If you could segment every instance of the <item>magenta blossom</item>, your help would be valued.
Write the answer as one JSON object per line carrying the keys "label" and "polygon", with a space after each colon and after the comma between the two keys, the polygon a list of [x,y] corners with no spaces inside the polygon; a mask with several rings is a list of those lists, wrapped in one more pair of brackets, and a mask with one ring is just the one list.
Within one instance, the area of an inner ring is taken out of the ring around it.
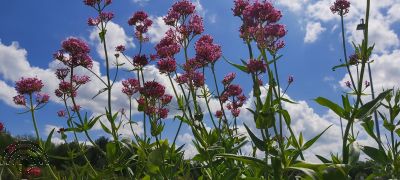
{"label": "magenta blossom", "polygon": [[87,22],[89,26],[96,26],[100,24],[100,19],[98,18],[90,18],[92,17],[88,18],[88,21]]}
{"label": "magenta blossom", "polygon": [[203,33],[204,29],[203,25],[203,21],[202,17],[198,16],[200,15],[195,15],[193,16],[192,16],[189,22],[189,27],[190,31],[197,35]]}
{"label": "magenta blossom", "polygon": [[165,35],[155,47],[158,57],[161,58],[172,57],[180,51],[180,46],[177,41],[174,33],[172,29],[171,29],[167,31]]}
{"label": "magenta blossom", "polygon": [[221,50],[221,46],[213,43],[213,38],[209,35],[204,35],[195,43],[196,57],[197,61],[202,62],[204,62],[202,64],[210,63],[213,64],[220,58],[222,53]]}
{"label": "magenta blossom", "polygon": [[139,81],[136,79],[132,79],[134,78],[130,79],[129,79],[122,81],[123,89],[122,87],[122,92],[128,96],[129,97],[130,97],[137,92],[138,92],[140,85]]}
{"label": "magenta blossom", "polygon": [[2,122],[0,122],[0,131],[1,133],[4,129],[4,126]]}
{"label": "magenta blossom", "polygon": [[79,112],[81,108],[81,106],[79,105],[75,105],[71,107],[71,111],[75,112]]}
{"label": "magenta blossom", "polygon": [[75,75],[73,75],[72,79],[72,83],[73,81],[77,86],[85,84],[89,82],[90,81],[90,77],[85,75],[81,76]]}
{"label": "magenta blossom", "polygon": [[116,47],[115,50],[115,51],[120,52],[122,53],[126,50],[124,45],[120,45]]}
{"label": "magenta blossom", "polygon": [[138,67],[142,67],[148,64],[148,59],[145,54],[141,55],[137,55],[133,57],[133,64]]}
{"label": "magenta blossom", "polygon": [[41,176],[41,169],[39,167],[35,167],[35,166],[33,167],[29,167],[25,169],[23,173],[28,176],[34,177],[38,177]]}
{"label": "magenta blossom", "polygon": [[246,7],[250,5],[249,0],[235,0],[234,3],[234,8],[232,9],[234,17],[235,16],[240,16],[242,15],[243,11]]}
{"label": "magenta blossom", "polygon": [[61,110],[57,112],[58,117],[65,117],[66,114],[64,110]]}
{"label": "magenta blossom", "polygon": [[159,98],[164,95],[165,91],[165,87],[159,83],[154,81],[149,81],[144,83],[144,88],[143,86],[140,90],[140,93],[144,96],[150,98]]}
{"label": "magenta blossom", "polygon": [[266,68],[263,62],[264,61],[260,61],[255,59],[250,59],[246,66],[248,72],[251,73],[256,73],[256,74],[260,73],[264,73],[266,72]]}
{"label": "magenta blossom", "polygon": [[152,24],[153,23],[152,20],[150,20],[146,12],[142,11],[136,11],[128,21],[128,24],[131,26],[136,26],[136,34],[138,38],[142,39],[142,35],[148,31],[148,29]]}
{"label": "magenta blossom", "polygon": [[158,111],[158,114],[160,118],[164,119],[168,117],[169,110],[166,108],[160,108],[156,111]]}
{"label": "magenta blossom", "polygon": [[15,88],[18,93],[22,95],[23,94],[31,94],[35,92],[40,92],[43,86],[44,86],[42,82],[42,81],[37,78],[21,78],[20,80],[16,82],[16,84]]}
{"label": "magenta blossom", "polygon": [[350,2],[347,0],[336,0],[332,6],[331,5],[330,9],[334,14],[337,13],[341,16],[342,16],[348,13],[349,12]]}
{"label": "magenta blossom", "polygon": [[288,78],[288,84],[289,84],[293,83],[294,79],[294,78],[291,74]]}
{"label": "magenta blossom", "polygon": [[20,105],[25,106],[26,104],[26,100],[24,96],[25,95],[16,95],[18,96],[14,96],[13,99],[13,100],[16,105]]}
{"label": "magenta blossom", "polygon": [[176,64],[176,60],[174,58],[168,57],[169,58],[164,58],[157,62],[158,68],[161,73],[171,73],[175,71],[177,66]]}
{"label": "magenta blossom", "polygon": [[220,119],[221,119],[223,114],[221,110],[217,110],[219,111],[216,111],[215,116],[216,117]]}
{"label": "magenta blossom", "polygon": [[236,73],[230,73],[226,75],[222,81],[223,85],[226,86],[230,84],[235,78],[236,77]]}
{"label": "magenta blossom", "polygon": [[101,12],[99,16],[99,19],[104,22],[106,23],[113,19],[114,17],[114,13],[110,12]]}
{"label": "magenta blossom", "polygon": [[36,97],[36,100],[37,104],[43,104],[48,102],[50,98],[51,97],[47,94],[38,93]]}
{"label": "magenta blossom", "polygon": [[170,95],[166,94],[164,95],[160,98],[160,99],[163,105],[166,105],[170,103],[172,99],[172,96]]}
{"label": "magenta blossom", "polygon": [[179,1],[172,5],[172,7],[164,18],[164,22],[168,25],[174,26],[177,22],[182,16],[188,16],[194,13],[195,9],[195,6],[190,2],[186,0],[181,0],[183,1]]}
{"label": "magenta blossom", "polygon": [[68,75],[70,71],[68,68],[59,68],[61,69],[57,69],[55,73],[58,79],[60,80],[64,80]]}

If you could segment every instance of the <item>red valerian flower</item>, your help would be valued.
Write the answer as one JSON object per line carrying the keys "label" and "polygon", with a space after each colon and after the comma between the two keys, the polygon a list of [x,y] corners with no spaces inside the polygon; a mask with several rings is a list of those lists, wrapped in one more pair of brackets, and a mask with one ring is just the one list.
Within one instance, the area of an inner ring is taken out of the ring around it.
{"label": "red valerian flower", "polygon": [[250,5],[249,0],[235,0],[234,3],[234,8],[232,9],[234,17],[235,16],[240,16],[242,15],[243,11],[246,7]]}
{"label": "red valerian flower", "polygon": [[155,47],[158,57],[161,58],[172,57],[180,51],[180,46],[177,41],[174,33],[172,29],[171,29],[167,31],[165,35]]}
{"label": "red valerian flower", "polygon": [[104,22],[106,22],[106,23],[114,18],[114,13],[110,12],[101,12],[99,16],[99,19]]}
{"label": "red valerian flower", "polygon": [[0,123],[0,131],[1,133],[4,129],[4,125],[1,121]]}
{"label": "red valerian flower", "polygon": [[36,100],[37,104],[43,104],[48,102],[50,97],[48,94],[46,94],[38,93],[36,97]]}
{"label": "red valerian flower", "polygon": [[337,13],[341,16],[342,16],[348,13],[349,12],[350,2],[347,0],[336,0],[332,6],[331,5],[330,9],[334,14]]}
{"label": "red valerian flower", "polygon": [[174,58],[168,57],[169,58],[164,58],[157,62],[158,68],[161,73],[167,73],[165,74],[171,73],[175,71],[177,66],[176,64],[176,60]]}
{"label": "red valerian flower", "polygon": [[[102,1],[103,0],[83,0],[84,4],[92,7],[96,7],[94,6]],[[112,0],[104,0],[104,5],[106,6],[111,4],[112,2]]]}
{"label": "red valerian flower", "polygon": [[345,84],[346,86],[350,88],[351,86],[351,85],[350,81],[346,81]]}
{"label": "red valerian flower", "polygon": [[[82,40],[75,38],[69,38],[62,42],[62,47],[63,49],[58,51],[54,54],[54,58],[63,62],[66,66],[74,68],[80,66],[84,67],[85,68],[92,68],[93,64],[93,60],[91,58],[88,54],[90,50],[89,46]],[[64,53],[66,53],[70,56],[64,56]]]}
{"label": "red valerian flower", "polygon": [[133,64],[138,67],[142,67],[148,64],[148,59],[145,54],[141,55],[137,55],[133,57]]}
{"label": "red valerian flower", "polygon": [[32,166],[34,167],[29,167],[24,170],[24,174],[28,176],[37,177],[39,177],[41,174],[41,169],[38,167]]}
{"label": "red valerian flower", "polygon": [[289,84],[293,83],[294,79],[294,78],[291,74],[288,78],[288,84]]}
{"label": "red valerian flower", "polygon": [[226,75],[222,81],[223,85],[227,86],[228,85],[235,79],[236,75],[236,73],[230,73]]}
{"label": "red valerian flower", "polygon": [[192,16],[189,22],[189,28],[191,32],[192,32],[196,35],[200,34],[204,32],[203,21],[202,17],[198,16],[200,15],[195,15],[193,16]]}
{"label": "red valerian flower", "polygon": [[185,0],[181,0],[183,1],[179,1],[172,5],[172,6],[171,10],[178,13],[182,16],[189,15],[193,13],[194,13],[195,7],[192,2]]}
{"label": "red valerian flower", "polygon": [[242,89],[239,85],[229,84],[225,89],[223,93],[220,97],[220,101],[223,103],[225,103],[231,96],[231,99],[227,105],[226,104],[227,109],[231,111],[232,115],[235,117],[239,116],[240,112],[240,109],[238,108],[242,107],[246,100],[246,97],[242,93]]}
{"label": "red valerian flower", "polygon": [[66,114],[64,110],[61,110],[57,112],[58,117],[65,117]]}
{"label": "red valerian flower", "polygon": [[217,110],[219,111],[216,111],[215,116],[220,119],[221,119],[223,114],[221,110]]}
{"label": "red valerian flower", "polygon": [[164,119],[168,117],[168,112],[170,111],[166,108],[159,108],[158,110],[158,114],[160,118]]}
{"label": "red valerian flower", "polygon": [[82,85],[88,83],[90,81],[90,77],[85,75],[82,76],[74,75],[73,74],[72,81],[73,82],[77,85],[80,86],[78,85]]}
{"label": "red valerian flower", "polygon": [[163,95],[160,99],[162,103],[162,105],[166,105],[170,103],[172,99],[172,96],[167,94]]}
{"label": "red valerian flower", "polygon": [[149,18],[146,12],[142,11],[136,11],[128,21],[128,24],[131,26],[136,26],[136,33],[134,34],[137,34],[138,38],[141,38],[143,34],[147,32],[149,27],[151,26],[153,22]]}
{"label": "red valerian flower", "polygon": [[92,17],[88,18],[87,24],[90,26],[96,26],[100,24],[100,19],[98,18],[90,18]]}
{"label": "red valerian flower", "polygon": [[140,84],[138,80],[136,79],[131,78],[123,81],[122,80],[123,89],[122,87],[122,92],[128,96],[129,97],[130,97],[137,92],[138,92]]}
{"label": "red valerian flower", "polygon": [[115,51],[120,52],[122,53],[126,50],[124,45],[120,45],[116,47],[115,50]]}
{"label": "red valerian flower", "polygon": [[70,71],[70,69],[66,68],[59,68],[61,69],[57,69],[55,73],[58,79],[60,80],[64,80],[68,75]]}
{"label": "red valerian flower", "polygon": [[13,100],[16,105],[20,105],[25,106],[26,104],[26,100],[24,96],[25,95],[16,95],[18,96],[14,96],[13,99]]}
{"label": "red valerian flower", "polygon": [[31,94],[35,92],[40,92],[43,86],[44,86],[42,82],[42,81],[37,78],[21,78],[20,80],[16,82],[16,84],[15,88],[18,93],[22,95],[23,94]]}
{"label": "red valerian flower", "polygon": [[5,150],[7,154],[11,154],[15,152],[16,150],[16,143],[13,143],[9,145],[5,148]]}
{"label": "red valerian flower", "polygon": [[76,112],[80,111],[81,107],[80,105],[73,105],[75,106],[71,107],[71,111]]}
{"label": "red valerian flower", "polygon": [[260,72],[264,73],[266,72],[266,68],[263,62],[264,61],[260,61],[255,59],[250,59],[246,66],[248,72],[251,73],[260,73]]}
{"label": "red valerian flower", "polygon": [[221,56],[222,52],[221,51],[221,46],[213,43],[213,38],[209,35],[204,35],[195,43],[196,57],[197,61],[202,62],[210,63],[212,64],[216,62]]}
{"label": "red valerian flower", "polygon": [[144,87],[141,88],[140,91],[141,94],[146,97],[153,98],[159,98],[164,95],[165,91],[165,87],[159,83],[154,81],[148,81],[144,83]]}
{"label": "red valerian flower", "polygon": [[76,96],[76,92],[75,88],[74,88],[72,83],[65,81],[63,81],[59,83],[59,88],[55,90],[55,93],[57,97],[62,97],[63,95],[67,95],[68,97],[72,96],[74,97]]}

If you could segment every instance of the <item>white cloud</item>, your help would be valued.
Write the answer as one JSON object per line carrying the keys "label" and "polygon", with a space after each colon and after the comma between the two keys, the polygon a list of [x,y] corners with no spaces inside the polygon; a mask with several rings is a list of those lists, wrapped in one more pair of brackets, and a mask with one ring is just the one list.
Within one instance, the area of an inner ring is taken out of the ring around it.
{"label": "white cloud", "polygon": [[303,6],[307,1],[308,3],[308,0],[279,0],[281,1],[276,1],[278,5],[284,6],[285,7],[289,9],[289,10],[297,13],[301,11],[299,10],[302,10]]}
{"label": "white cloud", "polygon": [[152,26],[149,28],[148,33],[150,40],[151,43],[157,43],[164,37],[166,32],[168,31],[169,27],[169,26],[164,23],[163,17],[151,17],[151,19],[153,22]]}
{"label": "white cloud", "polygon": [[[115,57],[114,56],[115,52],[115,47],[119,45],[123,45],[127,48],[135,47],[135,45],[133,42],[133,38],[128,36],[125,32],[125,31],[122,27],[115,23],[110,21],[107,24],[106,42],[107,44],[108,57],[111,62],[114,62]],[[89,37],[92,42],[96,43],[96,50],[100,57],[104,60],[105,60],[105,56],[103,44],[100,43],[99,33],[100,31],[97,27],[93,27]]]}
{"label": "white cloud", "polygon": [[209,16],[208,17],[209,22],[213,24],[217,22],[217,15],[215,14],[213,14]]}
{"label": "white cloud", "polygon": [[322,32],[326,30],[327,29],[323,27],[322,28],[321,23],[317,22],[308,22],[306,28],[306,34],[304,38],[304,42],[307,43],[311,43],[316,41],[318,37]]}
{"label": "white cloud", "polygon": [[51,139],[51,142],[55,144],[55,145],[59,145],[63,143],[64,143],[64,139],[63,141],[59,136],[61,136],[57,132],[60,128],[60,127],[52,125],[47,124],[45,127],[44,135],[45,139],[43,140],[46,140],[48,135],[49,135],[52,130],[54,129],[54,131],[53,135]]}

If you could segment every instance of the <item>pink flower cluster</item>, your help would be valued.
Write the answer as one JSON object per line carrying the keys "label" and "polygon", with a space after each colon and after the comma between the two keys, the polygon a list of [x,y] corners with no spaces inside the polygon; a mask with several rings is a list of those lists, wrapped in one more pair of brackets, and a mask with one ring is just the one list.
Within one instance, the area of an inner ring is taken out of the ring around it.
{"label": "pink flower cluster", "polygon": [[266,68],[264,62],[262,60],[250,59],[247,64],[246,67],[248,72],[251,73],[257,74],[261,73],[265,73],[266,72]]}
{"label": "pink flower cluster", "polygon": [[341,16],[342,16],[348,13],[349,12],[350,2],[347,0],[336,0],[332,6],[331,5],[330,9],[334,14],[337,13]]}
{"label": "pink flower cluster", "polygon": [[101,22],[106,23],[110,21],[114,18],[114,13],[110,12],[101,12],[98,17],[94,18],[89,17],[87,22],[89,26],[98,26]]}
{"label": "pink flower cluster", "polygon": [[157,116],[156,120],[160,119],[164,119],[167,118],[169,111],[166,107],[171,101],[172,100],[172,96],[167,94],[165,94],[165,87],[157,82],[153,81],[147,81],[149,82],[145,82],[143,87],[139,89],[141,96],[137,101],[139,105],[147,115],[153,116]]}
{"label": "pink flower cluster", "polygon": [[138,39],[143,40],[147,40],[147,38],[145,38],[144,39],[143,34],[147,32],[149,27],[151,26],[153,22],[149,18],[147,13],[143,11],[136,11],[128,21],[128,23],[130,26],[134,26],[136,27],[136,31],[135,33]]}
{"label": "pink flower cluster", "polygon": [[0,131],[1,133],[4,129],[4,125],[1,121],[0,123]]}
{"label": "pink flower cluster", "polygon": [[[93,64],[91,57],[87,54],[91,51],[90,50],[89,46],[84,41],[77,38],[69,38],[62,42],[62,49],[58,51],[54,54],[54,58],[61,61],[62,62],[67,66],[73,68],[80,66],[84,67],[85,68],[91,68]],[[68,56],[63,55],[68,53]]]}
{"label": "pink flower cluster", "polygon": [[205,78],[203,73],[195,71],[186,71],[184,74],[177,77],[176,80],[179,84],[188,84],[190,86],[198,87],[202,87],[205,83]]}
{"label": "pink flower cluster", "polygon": [[135,55],[133,58],[133,65],[137,67],[142,67],[146,66],[149,62],[147,57],[144,53],[143,55]]}
{"label": "pink flower cluster", "polygon": [[177,41],[174,33],[172,29],[171,29],[167,31],[165,35],[155,47],[155,49],[159,58],[163,58],[172,57],[178,53],[179,53],[180,49],[180,46]]}
{"label": "pink flower cluster", "polygon": [[157,65],[160,72],[160,73],[164,73],[168,74],[173,72],[176,71],[177,65],[176,66],[176,61],[175,59],[171,57],[166,57],[168,58],[164,58],[158,61]]}
{"label": "pink flower cluster", "polygon": [[229,98],[231,98],[230,102],[226,105],[226,108],[231,111],[232,115],[235,117],[239,116],[240,112],[240,106],[241,108],[246,100],[246,98],[242,92],[242,88],[238,85],[231,84],[227,86],[226,85],[225,89],[220,98],[220,101],[223,103],[227,102]]}
{"label": "pink flower cluster", "polygon": [[100,7],[101,3],[102,2],[103,2],[105,7],[106,6],[107,6],[111,4],[112,2],[112,0],[83,0],[84,4],[92,7],[97,8],[96,5],[99,5]]}
{"label": "pink flower cluster", "polygon": [[222,84],[225,86],[229,85],[236,77],[236,73],[230,73],[226,75],[222,81]]}
{"label": "pink flower cluster", "polygon": [[222,55],[221,46],[213,43],[213,38],[209,35],[204,35],[195,43],[196,59],[200,64],[201,64],[205,65],[209,63],[214,64],[221,56]]}
{"label": "pink flower cluster", "polygon": [[234,0],[234,7],[232,10],[234,15],[239,17],[242,19],[243,23],[240,29],[241,37],[247,41],[255,40],[260,48],[266,48],[272,51],[276,51],[284,47],[284,43],[281,38],[286,35],[286,31],[285,26],[277,23],[282,17],[282,13],[273,6],[270,1],[256,1],[252,3],[248,0]]}
{"label": "pink flower cluster", "polygon": [[122,82],[123,87],[122,92],[128,96],[129,97],[130,97],[134,94],[139,91],[140,86],[140,82],[137,79],[131,78],[123,81]]}
{"label": "pink flower cluster", "polygon": [[32,166],[34,167],[29,167],[24,170],[23,173],[26,176],[33,177],[37,177],[41,176],[41,169],[38,167]]}
{"label": "pink flower cluster", "polygon": [[195,14],[195,6],[190,1],[184,0],[182,0],[175,3],[164,18],[164,21],[166,24],[176,28],[176,31],[180,33],[180,41],[191,36],[199,35],[200,34],[204,32],[203,20],[199,15]]}
{"label": "pink flower cluster", "polygon": [[13,97],[13,100],[16,105],[19,105],[26,106],[26,99],[24,95],[30,95],[30,99],[35,92],[36,94],[36,99],[37,105],[44,104],[48,102],[50,98],[48,94],[40,93],[40,92],[44,85],[43,85],[42,81],[37,78],[21,78],[20,80],[16,82],[16,84],[15,88],[18,93],[18,95]]}

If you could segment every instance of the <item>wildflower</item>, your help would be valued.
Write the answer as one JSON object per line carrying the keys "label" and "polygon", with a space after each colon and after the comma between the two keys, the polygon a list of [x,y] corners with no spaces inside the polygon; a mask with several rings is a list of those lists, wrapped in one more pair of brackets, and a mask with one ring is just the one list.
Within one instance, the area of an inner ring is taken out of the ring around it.
{"label": "wildflower", "polygon": [[[89,46],[83,41],[79,39],[75,38],[69,38],[62,42],[62,50],[57,51],[54,55],[53,55],[55,59],[57,59],[64,63],[66,66],[74,68],[80,66],[84,67],[85,68],[91,68],[93,65],[93,61],[89,55],[87,54],[91,51],[90,50]],[[67,57],[64,56],[64,52],[70,55]]]}
{"label": "wildflower", "polygon": [[205,81],[204,74],[199,72],[194,72],[192,75],[192,77],[193,83],[195,87],[202,87],[205,83]]}
{"label": "wildflower", "polygon": [[221,110],[217,110],[219,111],[216,111],[215,116],[216,117],[220,119],[221,119],[223,114]]}
{"label": "wildflower", "polygon": [[115,50],[115,51],[123,53],[125,50],[125,46],[124,45],[120,45],[116,47]]}
{"label": "wildflower", "polygon": [[240,109],[232,109],[231,112],[234,117],[238,117],[240,113]]}
{"label": "wildflower", "polygon": [[44,86],[41,80],[40,80],[36,78],[21,78],[20,80],[16,82],[16,88],[15,86],[16,91],[20,94],[31,94],[35,92],[40,92],[43,86]]}
{"label": "wildflower", "polygon": [[369,87],[370,86],[370,82],[366,81],[365,82],[365,88]]}
{"label": "wildflower", "polygon": [[294,78],[291,74],[288,78],[288,84],[289,84],[293,83],[294,79]]}
{"label": "wildflower", "polygon": [[82,76],[74,75],[73,74],[72,81],[73,82],[77,85],[82,85],[88,83],[90,81],[90,77],[85,75]]}
{"label": "wildflower", "polygon": [[136,33],[139,38],[141,38],[143,34],[147,32],[149,27],[151,26],[153,22],[148,17],[147,13],[143,11],[136,11],[128,21],[128,24],[131,26],[136,26]]}
{"label": "wildflower", "polygon": [[139,89],[140,84],[138,80],[136,79],[130,79],[122,81],[122,83],[123,87],[122,92],[128,96],[129,97],[130,97],[138,91]]}
{"label": "wildflower", "polygon": [[16,105],[20,105],[25,106],[26,104],[26,100],[24,96],[22,95],[16,95],[18,96],[15,96],[14,95],[13,100]]}
{"label": "wildflower", "polygon": [[0,123],[0,131],[1,133],[4,129],[4,125],[1,121]]}
{"label": "wildflower", "polygon": [[266,70],[265,66],[263,62],[255,59],[250,59],[246,66],[247,67],[247,71],[250,73],[256,73],[256,74],[261,72],[264,73],[266,72]]}
{"label": "wildflower", "polygon": [[213,43],[213,38],[209,35],[204,35],[195,43],[196,57],[196,58],[199,62],[203,62],[203,64],[205,64],[204,62],[213,64],[214,63],[220,58],[222,53],[221,50],[221,46],[218,45]]}
{"label": "wildflower", "polygon": [[75,112],[79,112],[81,108],[81,106],[79,105],[75,105],[71,107],[71,111]]}
{"label": "wildflower", "polygon": [[172,99],[172,96],[167,94],[163,95],[160,99],[162,103],[162,105],[166,105],[170,103]]}
{"label": "wildflower", "polygon": [[236,77],[236,73],[230,73],[226,75],[222,81],[222,84],[226,86],[230,84],[235,78]]}
{"label": "wildflower", "polygon": [[67,130],[65,128],[61,128],[56,132],[59,133],[63,133]]}
{"label": "wildflower", "polygon": [[85,5],[86,5],[94,7],[95,5],[95,4],[99,2],[99,0],[85,0],[83,1]]}
{"label": "wildflower", "polygon": [[61,110],[57,112],[58,117],[65,117],[66,114],[64,110]]}
{"label": "wildflower", "polygon": [[349,12],[350,2],[346,0],[336,0],[332,6],[330,7],[330,11],[331,10],[333,14],[337,13],[341,16],[342,16],[348,13]]}
{"label": "wildflower", "polygon": [[171,30],[171,29],[167,31],[165,35],[155,47],[157,54],[159,57],[160,58],[172,57],[180,51],[180,46],[176,40],[173,30]]}
{"label": "wildflower", "polygon": [[160,118],[164,119],[168,117],[169,110],[165,108],[162,108],[158,109],[158,114]]}
{"label": "wildflower", "polygon": [[189,15],[193,13],[194,13],[195,7],[192,2],[185,0],[183,0],[178,2],[177,1],[174,5],[173,3],[171,10],[178,13],[182,16]]}
{"label": "wildflower", "polygon": [[352,65],[356,65],[358,63],[358,59],[359,59],[357,54],[352,54],[354,55],[349,56],[349,64]]}
{"label": "wildflower", "polygon": [[158,98],[164,95],[165,91],[165,87],[157,82],[153,81],[149,81],[144,83],[144,87],[140,89],[140,93],[146,97],[154,98]]}
{"label": "wildflower", "polygon": [[158,68],[161,73],[171,73],[175,71],[177,66],[176,65],[176,60],[174,58],[168,57],[166,58],[164,58],[159,61],[158,60],[157,66],[158,64]]}
{"label": "wildflower", "polygon": [[96,26],[101,23],[100,22],[99,18],[90,18],[92,17],[88,18],[87,24],[90,26]]}
{"label": "wildflower", "polygon": [[348,80],[347,82],[346,80],[345,85],[350,88],[351,86],[351,84]]}
{"label": "wildflower", "polygon": [[61,69],[57,69],[55,73],[58,79],[60,80],[64,80],[68,75],[70,71],[68,68],[59,68]]}
{"label": "wildflower", "polygon": [[189,27],[190,31],[197,35],[203,33],[204,29],[203,24],[203,20],[199,15],[195,15],[193,16],[192,16],[189,22]]}
{"label": "wildflower", "polygon": [[39,177],[41,174],[41,169],[38,167],[32,166],[34,167],[29,167],[24,170],[24,174],[28,176],[37,177]]}
{"label": "wildflower", "polygon": [[144,22],[148,17],[148,14],[146,12],[142,11],[137,11],[137,13],[136,11],[128,21],[128,24],[132,26],[133,26],[140,22]]}
{"label": "wildflower", "polygon": [[36,100],[37,104],[43,104],[48,102],[50,97],[48,94],[46,94],[38,93],[36,97]]}
{"label": "wildflower", "polygon": [[90,49],[88,45],[83,41],[77,38],[68,38],[68,39],[62,42],[62,48],[67,52],[73,55],[86,54],[90,52]]}
{"label": "wildflower", "polygon": [[62,97],[64,95],[71,96],[75,97],[76,95],[76,93],[75,88],[74,88],[72,83],[64,81],[63,81],[59,83],[59,88],[55,90],[55,93],[57,97]]}
{"label": "wildflower", "polygon": [[234,17],[235,16],[241,16],[243,12],[243,11],[246,7],[250,5],[249,1],[247,0],[235,0],[234,3],[235,4],[233,9],[232,9]]}
{"label": "wildflower", "polygon": [[133,62],[135,66],[142,67],[148,64],[148,57],[147,59],[146,55],[142,54],[144,55],[137,55],[133,57]]}
{"label": "wildflower", "polygon": [[9,145],[5,148],[5,150],[7,154],[11,154],[15,152],[16,150],[16,145],[17,144],[13,143]]}
{"label": "wildflower", "polygon": [[110,12],[101,12],[99,16],[99,19],[104,22],[107,22],[113,19],[114,17],[114,13]]}
{"label": "wildflower", "polygon": [[239,96],[242,92],[242,88],[238,85],[230,85],[226,87],[226,89],[225,93],[229,94],[227,95],[230,96]]}

